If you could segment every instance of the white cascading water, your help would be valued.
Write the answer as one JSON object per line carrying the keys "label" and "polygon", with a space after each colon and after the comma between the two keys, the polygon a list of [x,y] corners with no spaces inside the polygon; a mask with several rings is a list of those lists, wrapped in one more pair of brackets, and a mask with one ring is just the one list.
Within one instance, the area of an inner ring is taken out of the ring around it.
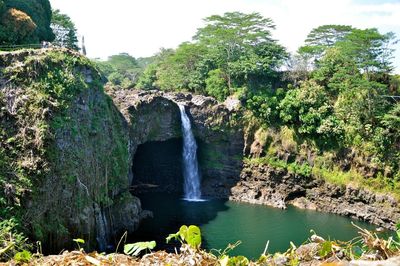
{"label": "white cascading water", "polygon": [[183,105],[179,105],[181,117],[183,140],[183,164],[184,186],[184,199],[190,201],[201,201],[200,176],[198,168],[197,154],[197,144],[191,129],[191,123],[185,111],[185,107]]}

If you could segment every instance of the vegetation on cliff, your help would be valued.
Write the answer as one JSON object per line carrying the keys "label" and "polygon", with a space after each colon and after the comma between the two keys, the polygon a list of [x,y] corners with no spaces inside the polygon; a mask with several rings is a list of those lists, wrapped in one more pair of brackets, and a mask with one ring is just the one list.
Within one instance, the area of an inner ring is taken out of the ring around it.
{"label": "vegetation on cliff", "polygon": [[70,217],[76,224],[73,229],[88,235],[89,245],[95,245],[96,232],[82,232],[85,223],[91,223],[99,213],[89,217],[73,217],[76,213],[88,211],[95,207],[97,212],[123,197],[122,187],[128,187],[128,139],[123,129],[124,125],[110,98],[104,94],[99,75],[90,60],[69,50],[52,50],[50,51],[27,51],[5,54],[0,57],[1,75],[0,110],[0,182],[2,189],[0,193],[1,227],[2,247],[12,246],[6,253],[0,254],[4,258],[25,247],[18,244],[24,241],[21,231],[43,242],[44,248],[56,248],[73,237]]}
{"label": "vegetation on cliff", "polygon": [[18,64],[18,55],[5,56],[1,58],[2,78],[6,84],[2,84],[1,96],[0,131],[0,182],[2,187],[7,188],[0,191],[0,204],[2,212],[1,216],[6,222],[2,229],[11,231],[9,239],[3,238],[3,245],[17,241],[15,249],[19,249],[18,243],[21,237],[17,232],[14,236],[15,230],[24,228],[25,213],[20,210],[24,207],[23,198],[33,190],[49,171],[49,160],[52,154],[51,140],[54,136],[54,127],[55,121],[65,121],[65,110],[77,94],[87,87],[83,76],[72,75],[78,62],[83,66],[90,65],[90,61],[79,56],[62,52],[44,53],[38,56],[26,51],[19,54],[24,62],[23,66]]}

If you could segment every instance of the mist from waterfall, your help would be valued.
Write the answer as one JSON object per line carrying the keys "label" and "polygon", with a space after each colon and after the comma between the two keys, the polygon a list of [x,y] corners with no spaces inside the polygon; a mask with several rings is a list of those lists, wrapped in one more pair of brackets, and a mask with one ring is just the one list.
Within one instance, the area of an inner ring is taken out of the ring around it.
{"label": "mist from waterfall", "polygon": [[191,127],[191,123],[189,118],[186,113],[184,105],[178,105],[180,110],[182,127],[183,141],[183,154],[182,152],[183,160],[184,189],[184,199],[190,201],[201,201],[200,176],[198,167],[197,154],[197,145]]}

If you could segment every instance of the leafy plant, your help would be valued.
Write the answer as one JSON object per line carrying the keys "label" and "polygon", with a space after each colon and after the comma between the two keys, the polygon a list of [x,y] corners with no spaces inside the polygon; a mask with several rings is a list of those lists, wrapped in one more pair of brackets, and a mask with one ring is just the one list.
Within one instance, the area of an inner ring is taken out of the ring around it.
{"label": "leafy plant", "polygon": [[77,245],[79,250],[82,250],[80,246],[80,244],[85,244],[85,241],[83,239],[77,238],[78,239],[73,239],[73,240]]}
{"label": "leafy plant", "polygon": [[30,251],[24,250],[20,252],[19,252],[14,255],[14,260],[15,260],[20,263],[27,263],[31,260],[32,256],[33,255],[29,252]]}
{"label": "leafy plant", "polygon": [[326,241],[322,243],[321,242],[321,247],[319,251],[319,255],[323,258],[327,257],[328,255],[332,253],[332,249],[333,245],[331,241]]}
{"label": "leafy plant", "polygon": [[187,243],[191,248],[196,249],[200,248],[201,242],[201,232],[200,228],[194,225],[186,226],[187,225],[182,225],[177,233],[173,234],[170,234],[166,239],[167,243],[173,239],[174,239],[182,243]]}
{"label": "leafy plant", "polygon": [[148,241],[146,242],[138,242],[130,244],[126,244],[124,247],[124,253],[128,255],[134,256],[138,256],[141,251],[146,250],[150,251],[156,247],[156,242],[154,241]]}
{"label": "leafy plant", "polygon": [[32,247],[29,245],[28,240],[20,231],[18,222],[14,219],[9,219],[0,222],[0,261],[4,260],[8,260],[12,258],[17,252],[29,249]]}
{"label": "leafy plant", "polygon": [[218,260],[221,266],[245,266],[250,264],[249,259],[245,257],[240,255],[240,256],[229,257],[228,255],[224,255],[223,257]]}

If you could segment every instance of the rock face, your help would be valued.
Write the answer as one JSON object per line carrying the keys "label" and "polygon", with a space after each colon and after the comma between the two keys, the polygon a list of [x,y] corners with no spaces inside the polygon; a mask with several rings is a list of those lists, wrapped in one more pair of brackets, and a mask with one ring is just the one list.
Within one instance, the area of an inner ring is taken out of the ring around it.
{"label": "rock face", "polygon": [[400,221],[400,211],[398,203],[395,199],[390,196],[373,193],[366,190],[350,186],[342,187],[326,183],[324,181],[289,173],[284,170],[277,170],[265,165],[245,165],[240,175],[241,179],[232,189],[231,200],[241,201],[259,204],[263,204],[280,208],[286,208],[287,204],[292,204],[297,207],[339,214],[362,220],[390,229],[395,229],[396,222]]}
{"label": "rock face", "polygon": [[[50,49],[0,54],[1,82],[0,83],[0,185],[9,188],[16,193],[8,193],[8,206],[20,211],[13,216],[20,214],[25,227],[32,237],[41,241],[45,251],[57,252],[62,249],[72,247],[72,239],[77,237],[85,239],[87,249],[97,248],[104,249],[110,243],[113,233],[125,230],[132,231],[138,226],[141,208],[139,199],[129,194],[129,134],[128,125],[109,97],[104,92],[100,82],[100,77],[89,60],[76,53],[66,50],[57,50]],[[129,218],[120,212],[129,213]],[[0,198],[3,199],[2,188]]]}
{"label": "rock face", "polygon": [[[182,192],[181,147],[181,124],[178,104],[184,105],[193,126],[193,131],[198,143],[199,164],[202,176],[202,190],[204,196],[223,197],[228,197],[231,187],[236,183],[242,166],[243,134],[239,123],[234,120],[235,111],[209,97],[180,93],[166,93],[154,91],[120,91],[109,91],[109,92],[129,124],[130,132],[130,153],[133,160],[131,175],[134,187],[138,193],[150,190],[156,191]],[[146,152],[146,156],[140,155]]]}

